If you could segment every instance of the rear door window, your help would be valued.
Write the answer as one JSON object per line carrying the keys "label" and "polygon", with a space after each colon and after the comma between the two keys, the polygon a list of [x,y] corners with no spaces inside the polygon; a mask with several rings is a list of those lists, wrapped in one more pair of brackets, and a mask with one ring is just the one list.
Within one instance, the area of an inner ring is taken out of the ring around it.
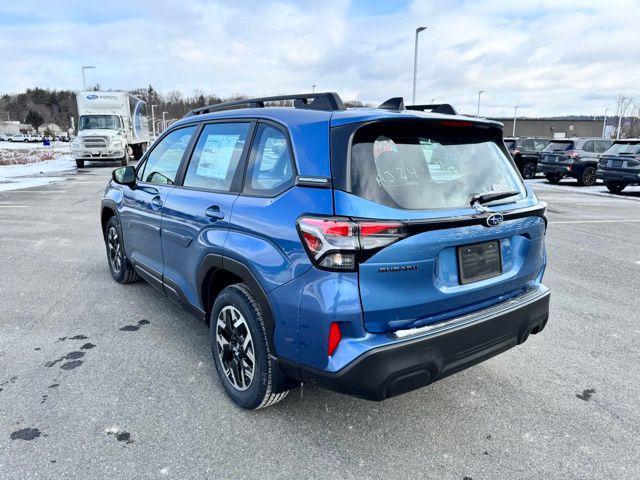
{"label": "rear door window", "polygon": [[543,140],[537,139],[535,140],[534,141],[535,151],[539,152],[543,150],[548,144],[550,142],[547,140]]}
{"label": "rear door window", "polygon": [[[362,127],[354,134],[351,152],[351,192],[363,198],[395,208],[417,210],[469,207],[472,196],[493,192],[517,191],[522,196],[524,191],[523,186],[511,162],[493,138],[489,137],[487,132],[478,128],[446,127],[419,123],[404,127],[392,122],[380,122]],[[519,197],[513,196],[508,203]]]}
{"label": "rear door window", "polygon": [[594,142],[595,152],[598,153],[603,153],[608,149],[611,144],[611,142],[606,140],[598,140]]}
{"label": "rear door window", "polygon": [[588,152],[594,152],[594,142],[590,140],[585,142],[582,147],[582,150]]}
{"label": "rear door window", "polygon": [[238,122],[236,123],[217,123],[205,125],[196,145],[183,182],[183,186],[220,192],[227,192],[231,191],[234,180],[238,174],[238,165],[242,156],[250,126],[250,122]]}

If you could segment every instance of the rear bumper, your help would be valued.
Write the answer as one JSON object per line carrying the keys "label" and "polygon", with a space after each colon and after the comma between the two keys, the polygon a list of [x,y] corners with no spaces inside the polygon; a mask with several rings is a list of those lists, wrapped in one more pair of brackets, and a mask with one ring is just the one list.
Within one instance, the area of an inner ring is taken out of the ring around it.
{"label": "rear bumper", "polygon": [[340,371],[333,373],[292,364],[281,360],[284,371],[305,382],[315,384],[333,391],[367,399],[380,401],[427,385],[485,360],[524,342],[531,333],[537,333],[543,329],[548,319],[550,292],[545,286],[541,286],[511,300],[458,318],[412,330],[399,331],[389,335],[389,344],[369,350]]}
{"label": "rear bumper", "polygon": [[543,173],[548,174],[553,174],[572,175],[572,168],[567,165],[543,164],[539,164],[539,168]]}
{"label": "rear bumper", "polygon": [[602,180],[606,182],[616,182],[628,184],[640,183],[640,171],[631,172],[627,171],[622,171],[598,169],[597,174],[597,178]]}

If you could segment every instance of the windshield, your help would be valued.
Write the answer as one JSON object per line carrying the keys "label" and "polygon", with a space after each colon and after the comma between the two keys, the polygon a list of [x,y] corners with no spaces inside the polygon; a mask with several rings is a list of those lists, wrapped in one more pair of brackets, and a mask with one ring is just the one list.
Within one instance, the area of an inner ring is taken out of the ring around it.
{"label": "windshield", "polygon": [[79,130],[98,129],[120,130],[122,127],[122,122],[119,116],[113,115],[84,115],[80,117],[79,124]]}
{"label": "windshield", "polygon": [[562,141],[564,142],[556,141],[552,141],[542,150],[546,152],[555,151],[565,151],[573,149],[574,145],[574,141]]}
{"label": "windshield", "polygon": [[640,153],[640,143],[624,143],[614,143],[605,153],[605,155],[630,154],[636,154]]}
{"label": "windshield", "polygon": [[[469,207],[473,196],[494,192],[518,191],[522,199],[524,188],[511,162],[493,138],[487,138],[492,132],[471,128],[447,128],[421,125],[400,128],[390,123],[381,123],[362,127],[355,133],[351,153],[351,189],[354,194],[372,201],[396,208],[415,210]],[[493,203],[509,203],[519,198],[513,197],[508,199],[498,200]]]}

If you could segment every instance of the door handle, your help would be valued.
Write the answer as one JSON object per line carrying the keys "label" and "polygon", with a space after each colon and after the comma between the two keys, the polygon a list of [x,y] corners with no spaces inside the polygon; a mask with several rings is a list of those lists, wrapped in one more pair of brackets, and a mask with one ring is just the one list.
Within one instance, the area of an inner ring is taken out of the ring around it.
{"label": "door handle", "polygon": [[211,221],[215,221],[223,219],[225,215],[222,211],[221,213],[219,206],[215,205],[210,207],[206,210],[205,214]]}
{"label": "door handle", "polygon": [[152,208],[157,209],[158,209],[162,208],[163,204],[162,200],[160,195],[155,195],[151,200],[151,202]]}

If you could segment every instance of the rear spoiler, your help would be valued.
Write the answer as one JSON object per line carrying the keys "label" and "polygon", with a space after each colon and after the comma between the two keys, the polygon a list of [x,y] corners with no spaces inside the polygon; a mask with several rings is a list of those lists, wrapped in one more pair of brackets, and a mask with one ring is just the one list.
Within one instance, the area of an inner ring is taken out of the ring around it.
{"label": "rear spoiler", "polygon": [[453,115],[457,115],[457,112],[453,106],[449,104],[427,104],[423,105],[409,105],[405,107],[408,110],[429,111],[433,113],[446,114]]}

